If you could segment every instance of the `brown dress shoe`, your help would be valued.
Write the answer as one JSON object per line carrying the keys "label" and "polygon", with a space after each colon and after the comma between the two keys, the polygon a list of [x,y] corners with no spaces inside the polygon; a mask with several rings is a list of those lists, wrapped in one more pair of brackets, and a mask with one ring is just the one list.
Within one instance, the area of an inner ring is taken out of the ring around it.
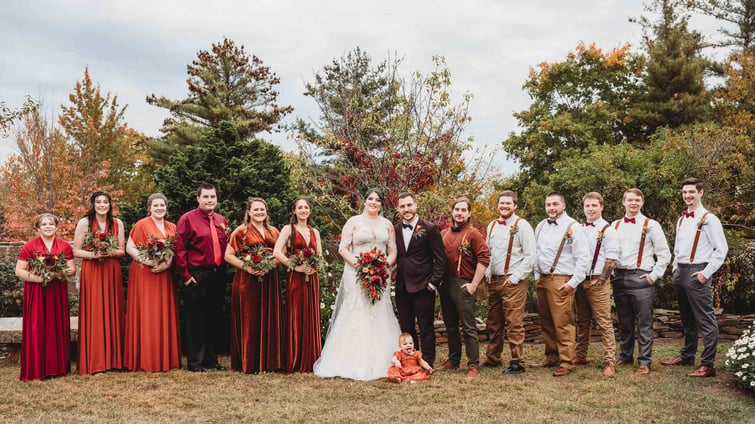
{"label": "brown dress shoe", "polygon": [[680,356],[678,356],[670,360],[661,362],[662,365],[671,366],[690,366],[694,365],[694,359],[685,359]]}
{"label": "brown dress shoe", "polygon": [[582,358],[577,358],[573,360],[574,365],[587,365],[588,363],[588,361],[586,359]]}
{"label": "brown dress shoe", "polygon": [[615,365],[618,366],[631,365],[634,363],[630,361],[625,361],[621,359],[620,359],[616,361]]}
{"label": "brown dress shoe", "polygon": [[564,368],[565,367],[561,367],[553,373],[553,376],[556,377],[566,376],[572,372],[572,369]]}
{"label": "brown dress shoe", "polygon": [[442,371],[451,370],[456,370],[460,367],[457,365],[455,365],[450,362],[450,360],[445,360],[439,368],[438,370]]}
{"label": "brown dress shoe", "polygon": [[479,376],[479,368],[473,365],[468,366],[468,370],[466,376],[469,377],[475,377]]}
{"label": "brown dress shoe", "polygon": [[716,369],[702,365],[693,371],[692,371],[687,374],[690,377],[716,377]]}
{"label": "brown dress shoe", "polygon": [[603,371],[604,376],[609,377],[611,377],[615,375],[615,366],[611,364],[607,364],[604,369],[604,373]]}
{"label": "brown dress shoe", "polygon": [[537,368],[541,368],[554,367],[558,366],[558,363],[550,360],[546,358],[542,361],[543,362],[530,364],[530,367]]}
{"label": "brown dress shoe", "polygon": [[650,369],[649,366],[646,365],[642,365],[637,369],[636,374],[641,375],[647,375],[650,373]]}

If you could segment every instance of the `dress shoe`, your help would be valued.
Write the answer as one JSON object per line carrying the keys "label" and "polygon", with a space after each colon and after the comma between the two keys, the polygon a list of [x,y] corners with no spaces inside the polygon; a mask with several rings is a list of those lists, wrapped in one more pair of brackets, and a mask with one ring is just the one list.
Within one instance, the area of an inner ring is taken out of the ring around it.
{"label": "dress shoe", "polygon": [[542,361],[543,362],[530,364],[530,367],[537,368],[541,368],[554,367],[558,366],[558,363],[550,360],[546,358]]}
{"label": "dress shoe", "polygon": [[615,365],[617,366],[621,366],[632,365],[633,363],[633,361],[625,361],[621,359],[620,359],[616,361]]}
{"label": "dress shoe", "polygon": [[692,371],[687,374],[690,377],[716,377],[716,368],[708,367],[704,365],[701,365],[693,371]]}
{"label": "dress shoe", "polygon": [[524,373],[525,369],[520,363],[516,362],[512,362],[503,372],[505,374],[515,374]]}
{"label": "dress shoe", "polygon": [[206,372],[206,370],[204,368],[200,367],[198,368],[187,368],[188,371],[193,372],[200,372],[198,373]]}
{"label": "dress shoe", "polygon": [[393,377],[388,377],[388,379],[387,380],[392,383],[401,383],[401,378],[399,377],[395,377],[395,376]]}
{"label": "dress shoe", "polygon": [[497,368],[501,366],[501,363],[497,364],[486,361],[485,361],[481,363],[479,367],[480,369],[487,368]]}
{"label": "dress shoe", "polygon": [[650,370],[649,366],[645,365],[642,365],[637,369],[636,374],[641,375],[646,375],[650,374]]}
{"label": "dress shoe", "polygon": [[479,376],[479,370],[477,366],[471,365],[467,367],[468,368],[466,376],[469,377],[475,377]]}
{"label": "dress shoe", "polygon": [[661,362],[662,365],[671,366],[693,366],[694,364],[694,359],[687,359],[680,357],[682,356],[678,356],[670,360]]}
{"label": "dress shoe", "polygon": [[217,363],[213,365],[205,365],[204,367],[208,369],[213,369],[217,371],[226,371],[227,369],[227,368]]}
{"label": "dress shoe", "polygon": [[603,374],[607,377],[611,377],[615,375],[615,369],[614,365],[610,364],[605,365],[605,366]]}
{"label": "dress shoe", "polygon": [[451,363],[450,360],[447,360],[443,362],[438,370],[442,371],[451,370],[458,370],[459,366]]}
{"label": "dress shoe", "polygon": [[564,368],[565,367],[561,367],[553,373],[553,376],[556,377],[566,376],[572,372],[572,369]]}
{"label": "dress shoe", "polygon": [[586,359],[582,358],[577,358],[573,360],[574,365],[587,365],[588,363]]}

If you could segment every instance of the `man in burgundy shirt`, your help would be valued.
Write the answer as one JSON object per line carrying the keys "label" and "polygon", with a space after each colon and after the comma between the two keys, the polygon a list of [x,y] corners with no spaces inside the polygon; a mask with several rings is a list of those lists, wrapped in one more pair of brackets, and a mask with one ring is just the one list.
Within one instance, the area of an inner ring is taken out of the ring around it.
{"label": "man in burgundy shirt", "polygon": [[219,333],[220,315],[225,292],[225,271],[223,267],[223,256],[227,242],[228,220],[214,211],[218,201],[215,186],[204,183],[199,187],[197,196],[198,208],[184,214],[177,223],[176,234],[175,271],[179,276],[184,285],[184,299],[186,328],[184,336],[187,360],[187,370],[201,373],[207,368],[219,370],[226,370],[219,363],[213,348],[214,337]]}

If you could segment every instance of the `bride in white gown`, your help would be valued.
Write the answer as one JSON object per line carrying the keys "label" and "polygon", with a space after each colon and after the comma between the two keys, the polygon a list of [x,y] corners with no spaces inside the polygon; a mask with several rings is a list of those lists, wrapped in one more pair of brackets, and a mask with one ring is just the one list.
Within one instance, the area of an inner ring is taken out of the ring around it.
{"label": "bride in white gown", "polygon": [[321,356],[314,365],[314,374],[321,377],[342,377],[357,380],[372,380],[386,377],[393,353],[397,348],[398,338],[400,330],[390,299],[390,287],[384,288],[381,299],[373,304],[357,282],[355,267],[358,255],[375,247],[387,254],[388,264],[393,265],[396,259],[395,229],[388,220],[379,215],[383,200],[382,193],[376,190],[369,190],[367,196],[363,213],[350,218],[343,228],[338,252],[345,260],[344,270],[336,300],[334,313]]}

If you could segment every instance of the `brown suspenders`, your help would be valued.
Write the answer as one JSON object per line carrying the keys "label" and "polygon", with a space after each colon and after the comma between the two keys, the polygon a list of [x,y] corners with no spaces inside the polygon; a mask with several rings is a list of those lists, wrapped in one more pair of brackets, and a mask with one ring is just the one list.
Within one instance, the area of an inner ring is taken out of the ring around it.
{"label": "brown suspenders", "polygon": [[[592,262],[590,270],[588,274],[588,278],[592,277],[599,255],[600,250],[602,245],[603,237],[600,237],[597,242]],[[605,234],[605,230],[610,226],[610,223],[607,223],[600,232],[601,236]]]}
{"label": "brown suspenders", "polygon": [[[695,255],[703,225],[705,218],[710,212],[705,212],[701,217],[698,224],[697,223],[697,228],[690,255],[689,261],[691,265],[694,261]],[[678,223],[677,232],[680,227],[684,217],[680,217]]]}
{"label": "brown suspenders", "polygon": [[[639,248],[637,262],[637,269],[641,269],[640,268],[642,261],[642,257],[644,249],[644,244],[646,237],[648,229],[649,222],[649,218],[646,217],[645,221],[644,221],[642,229],[642,233]],[[617,231],[622,220],[622,219],[616,220],[615,228]]]}

